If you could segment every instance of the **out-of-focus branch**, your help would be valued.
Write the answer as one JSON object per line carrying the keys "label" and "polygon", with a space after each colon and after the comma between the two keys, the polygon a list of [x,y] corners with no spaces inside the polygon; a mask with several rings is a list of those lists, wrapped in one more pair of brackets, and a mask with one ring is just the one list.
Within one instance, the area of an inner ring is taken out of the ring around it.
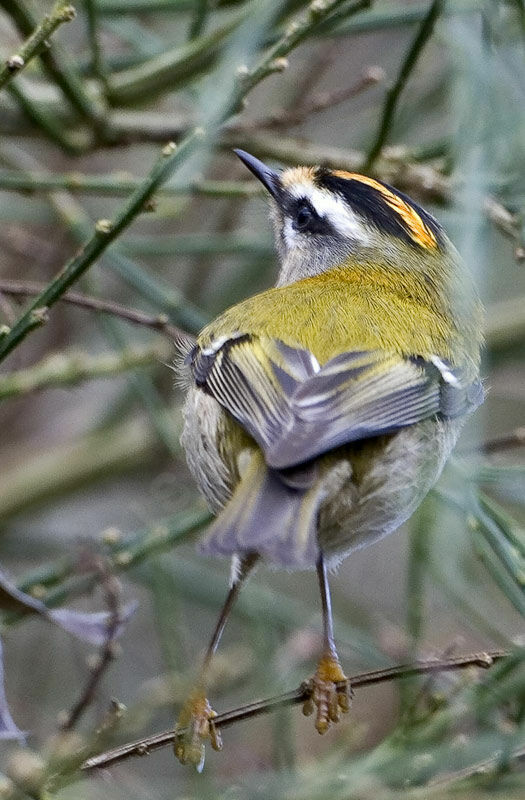
{"label": "out-of-focus branch", "polygon": [[[498,769],[501,765],[501,753],[499,752],[490,759],[486,759],[461,770],[450,773],[431,781],[427,784],[427,788],[430,792],[437,787],[441,787],[445,788],[453,783],[458,790],[456,784],[478,776],[490,776],[491,771],[495,771],[493,777],[496,778]],[[521,764],[525,763],[525,747],[521,747],[506,756],[510,767],[513,764]],[[461,796],[458,791],[457,796]]]}
{"label": "out-of-focus branch", "polygon": [[373,66],[365,70],[360,78],[352,85],[343,89],[320,93],[293,110],[281,109],[262,119],[246,122],[240,122],[230,126],[230,130],[244,132],[263,129],[292,127],[300,124],[312,115],[326,110],[344,102],[356,96],[372,86],[376,85],[385,79],[385,72],[381,67]]}
{"label": "out-of-focus branch", "polygon": [[[176,543],[198,531],[212,519],[211,513],[200,504],[196,505],[167,519],[158,520],[153,524],[131,536],[126,536],[118,530],[112,528],[101,533],[101,543],[106,548],[111,569],[115,573],[128,571],[155,555],[172,549]],[[71,558],[65,557],[59,561],[40,567],[27,574],[18,584],[18,589],[31,594],[38,585],[41,595],[43,586],[47,591],[41,599],[50,608],[63,604],[66,599],[71,599],[91,591],[96,584],[96,574],[79,575],[76,563]],[[8,625],[14,624],[23,617],[17,612],[3,618],[3,624]],[[186,563],[183,568],[188,585],[193,583],[194,576]],[[203,586],[201,592],[209,594],[209,586]],[[297,624],[297,613],[293,620]]]}
{"label": "out-of-focus branch", "polygon": [[[320,145],[299,138],[282,136],[271,132],[238,133],[227,130],[223,134],[221,145],[225,150],[234,147],[241,147],[261,159],[273,159],[284,164],[297,165],[320,164],[329,168],[357,172],[364,170],[366,157],[363,152],[346,148]],[[384,150],[382,156],[374,165],[371,175],[392,184],[401,189],[418,194],[429,200],[444,203],[450,202],[453,188],[451,179],[432,166],[411,161],[409,153],[397,148],[391,151]]]}
{"label": "out-of-focus branch", "polygon": [[62,352],[50,355],[34,366],[0,375],[0,400],[21,396],[50,387],[73,385],[88,380],[113,377],[124,372],[149,366],[164,361],[170,357],[172,348],[160,341],[157,345],[140,348],[129,348],[117,353],[103,354],[95,356],[80,352]]}
{"label": "out-of-focus branch", "polygon": [[211,33],[190,41],[184,45],[173,48],[137,66],[108,77],[107,88],[109,102],[115,105],[133,104],[160,95],[168,89],[172,91],[182,83],[186,83],[194,76],[201,73],[211,66],[216,59],[224,42],[245,16],[244,11],[234,19]]}
{"label": "out-of-focus branch", "polygon": [[[86,309],[108,314],[118,317],[133,324],[144,326],[161,332],[172,340],[180,336],[191,338],[191,334],[170,323],[167,315],[150,315],[138,310],[123,306],[112,301],[108,301],[70,291],[59,297],[59,302],[66,302]],[[18,281],[0,278],[0,293],[12,296],[23,296],[28,297],[41,294],[46,288],[45,284],[33,282]]]}
{"label": "out-of-focus branch", "polygon": [[99,220],[95,227],[95,231],[91,238],[84,246],[78,255],[71,259],[61,272],[36,299],[5,336],[0,341],[0,360],[10,353],[32,330],[45,322],[47,311],[92,264],[137,216],[162,182],[168,178],[170,174],[196,147],[202,136],[198,130],[188,136],[178,148],[174,145],[167,145],[149,175],[119,212],[113,220]]}
{"label": "out-of-focus branch", "polygon": [[96,559],[94,567],[105,595],[107,608],[110,615],[107,627],[106,638],[96,661],[91,668],[90,674],[80,696],[70,711],[66,712],[61,722],[60,727],[62,731],[69,731],[73,729],[78,721],[93,702],[99,685],[106,671],[115,657],[116,649],[116,638],[118,634],[121,621],[120,586],[119,582],[109,569],[107,564],[101,559]]}
{"label": "out-of-focus branch", "polygon": [[520,296],[492,304],[488,309],[486,327],[486,344],[491,351],[498,351],[521,342],[525,339],[525,300],[524,296]]}
{"label": "out-of-focus branch", "polygon": [[148,423],[137,419],[131,419],[96,433],[91,433],[68,442],[56,445],[40,452],[21,452],[18,460],[10,466],[5,465],[2,470],[2,481],[0,485],[0,520],[4,521],[18,513],[25,512],[37,505],[93,484],[98,480],[112,474],[122,474],[139,468],[144,469],[158,457],[157,441]]}
{"label": "out-of-focus branch", "polygon": [[457,449],[455,454],[462,457],[479,453],[488,454],[498,453],[504,450],[512,449],[525,446],[525,426],[515,428],[515,429],[509,433],[480,442],[474,446],[467,449],[465,448]]}
{"label": "out-of-focus branch", "polygon": [[426,44],[432,35],[435,24],[444,7],[444,0],[433,0],[431,5],[404,59],[398,76],[395,83],[388,93],[381,118],[377,135],[369,151],[366,163],[366,170],[370,170],[386,141],[394,116],[398,100],[406,84],[408,79],[418,60]]}
{"label": "out-of-focus branch", "polygon": [[100,82],[105,89],[106,81],[107,77],[105,71],[99,33],[99,8],[96,0],[84,0],[87,19],[87,29],[91,52],[91,69],[92,73]]}
{"label": "out-of-focus branch", "polygon": [[[140,180],[125,172],[101,175],[87,175],[79,172],[63,173],[49,173],[38,171],[0,169],[0,190],[12,190],[24,192],[45,192],[63,190],[73,193],[95,194],[105,196],[128,196],[142,184]],[[251,197],[263,194],[263,189],[259,182],[251,181],[202,180],[182,184],[172,183],[159,187],[157,194],[167,196],[191,195],[222,198],[227,197]]]}
{"label": "out-of-focus branch", "polygon": [[513,241],[515,245],[515,250],[514,254],[517,261],[525,261],[525,248],[523,240],[521,223],[519,214],[513,214],[495,199],[491,197],[486,197],[484,204],[484,209],[487,216],[491,221],[502,233]]}
{"label": "out-of-focus branch", "polygon": [[78,154],[86,150],[91,142],[91,135],[86,132],[72,132],[63,128],[58,118],[42,104],[34,102],[26,91],[22,80],[9,84],[6,90],[15,100],[23,114],[52,141],[68,154],[73,155]]}
{"label": "out-of-focus branch", "polygon": [[[85,89],[83,82],[65,56],[55,43],[51,49],[44,49],[40,54],[41,61],[51,80],[59,87],[74,109],[83,118],[91,122],[100,122],[101,110],[99,102],[93,99]],[[9,14],[18,30],[23,37],[29,37],[37,27],[37,23],[24,0],[0,0],[0,6]]]}
{"label": "out-of-focus branch", "polygon": [[0,68],[0,89],[26,67],[29,62],[45,48],[49,46],[47,40],[61,24],[73,20],[75,16],[75,8],[62,0],[58,0],[49,14],[45,16],[31,35],[4,63]]}
{"label": "out-of-focus branch", "polygon": [[[350,683],[353,689],[360,688],[391,680],[412,676],[477,667],[486,669],[510,654],[506,650],[470,654],[466,656],[415,662],[410,664],[358,674],[350,677]],[[247,705],[219,715],[214,718],[214,725],[219,728],[226,727],[243,720],[250,719],[283,707],[305,703],[312,696],[308,683],[304,683],[295,690],[281,695]],[[174,739],[174,730],[169,730],[113,749],[109,751],[87,759],[81,767],[86,771],[109,767],[121,761],[134,756],[146,755],[157,749],[173,743]]]}
{"label": "out-of-focus branch", "polygon": [[[259,63],[252,69],[240,74],[241,97],[245,97],[254,87],[268,76],[276,72],[280,72],[287,67],[286,56],[302,41],[316,31],[317,27],[335,13],[340,6],[344,4],[346,0],[312,0],[307,9],[306,13],[291,23],[281,38],[272,46]],[[362,10],[370,7],[372,0],[356,0],[355,4],[345,7],[345,18],[348,18]]]}

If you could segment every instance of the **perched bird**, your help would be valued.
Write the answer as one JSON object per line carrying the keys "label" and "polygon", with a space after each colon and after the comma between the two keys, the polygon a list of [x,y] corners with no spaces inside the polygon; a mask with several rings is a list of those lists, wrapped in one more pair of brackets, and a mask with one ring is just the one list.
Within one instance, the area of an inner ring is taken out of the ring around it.
{"label": "perched bird", "polygon": [[305,711],[316,711],[316,727],[321,734],[349,707],[350,690],[334,645],[327,571],[350,553],[395,531],[413,512],[439,476],[467,416],[482,402],[483,392],[479,377],[482,308],[457,252],[438,222],[408,197],[386,184],[361,175],[317,166],[291,168],[278,173],[241,149],[235,153],[268,190],[280,267],[276,286],[232,306],[202,330],[195,345],[186,346],[183,369],[188,386],[182,440],[190,469],[216,518],[201,544],[205,554],[233,557],[230,592],[206,655],[200,679],[180,714],[175,750],[180,760],[202,765],[206,737],[219,749],[221,742],[206,695],[206,672],[240,585],[259,558],[284,569],[318,569],[324,621],[324,647]]}

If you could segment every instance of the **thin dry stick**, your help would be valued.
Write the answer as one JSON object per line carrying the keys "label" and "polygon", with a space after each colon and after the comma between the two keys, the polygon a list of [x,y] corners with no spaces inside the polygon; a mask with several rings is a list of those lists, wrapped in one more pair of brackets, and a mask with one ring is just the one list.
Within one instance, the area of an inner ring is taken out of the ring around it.
{"label": "thin dry stick", "polygon": [[104,674],[115,656],[115,639],[117,635],[121,619],[120,610],[120,586],[118,580],[109,570],[105,563],[98,561],[96,566],[106,598],[107,605],[110,615],[108,623],[105,642],[95,664],[92,668],[85,686],[79,698],[70,711],[65,714],[64,719],[60,727],[62,731],[70,731],[93,702],[97,689]]}
{"label": "thin dry stick", "polygon": [[[489,668],[497,662],[510,654],[507,650],[492,651],[470,654],[466,656],[415,662],[408,664],[358,674],[349,678],[353,689],[391,680],[412,676],[463,669],[473,666],[483,668]],[[221,728],[273,711],[286,706],[301,704],[308,700],[312,694],[307,681],[294,690],[265,700],[258,701],[218,715],[214,720],[215,727]],[[174,743],[174,730],[168,730],[118,747],[87,759],[82,765],[81,770],[106,768],[130,757],[150,754],[154,750]]]}
{"label": "thin dry stick", "polygon": [[[59,302],[65,302],[94,311],[110,314],[134,324],[145,326],[159,331],[172,339],[179,337],[193,338],[189,333],[170,323],[167,315],[150,315],[135,309],[128,308],[116,303],[89,296],[77,292],[69,291],[59,298]],[[23,296],[27,297],[39,295],[47,285],[42,283],[0,279],[0,293],[12,296]]]}
{"label": "thin dry stick", "polygon": [[240,131],[244,132],[264,128],[274,128],[289,127],[301,124],[311,115],[328,109],[356,96],[385,79],[385,71],[380,66],[371,66],[365,70],[358,80],[352,85],[343,89],[320,93],[312,97],[310,101],[303,104],[296,109],[289,110],[285,109],[278,110],[266,117],[258,120],[237,123],[236,125],[230,126],[230,130]]}
{"label": "thin dry stick", "polygon": [[511,449],[525,446],[525,426],[521,426],[516,428],[510,432],[501,436],[481,442],[472,447],[464,449],[459,449],[455,454],[463,457],[481,453],[486,454],[490,454],[499,452],[503,450]]}
{"label": "thin dry stick", "polygon": [[[497,769],[500,763],[501,753],[489,759],[484,760],[463,769],[452,772],[432,780],[427,784],[427,788],[432,788],[440,786],[444,786],[474,777],[485,775],[491,771]],[[510,753],[510,760],[513,762],[525,762],[525,747],[521,747]]]}

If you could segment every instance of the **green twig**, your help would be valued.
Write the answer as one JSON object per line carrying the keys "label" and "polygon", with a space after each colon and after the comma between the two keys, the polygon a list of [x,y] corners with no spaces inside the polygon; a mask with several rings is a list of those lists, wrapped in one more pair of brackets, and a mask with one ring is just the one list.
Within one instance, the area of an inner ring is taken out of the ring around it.
{"label": "green twig", "polygon": [[[212,515],[201,503],[165,519],[159,520],[154,524],[130,536],[125,536],[119,529],[111,528],[101,532],[101,543],[108,554],[108,564],[115,573],[131,570],[150,558],[171,549],[178,542],[194,534],[211,521]],[[79,576],[73,559],[66,558],[45,567],[40,567],[28,573],[17,584],[21,590],[30,593],[34,590],[35,586],[44,587],[49,590],[41,599],[49,608],[63,603],[65,597],[73,598],[90,591],[97,582],[96,575]],[[4,616],[3,624],[14,624],[22,618],[21,613],[17,612]],[[184,590],[184,580],[180,588]]]}
{"label": "green twig", "polygon": [[[208,321],[207,315],[184,297],[176,288],[166,285],[136,263],[120,250],[120,242],[104,254],[103,264],[108,266],[143,297],[150,301],[156,308],[167,315],[170,322],[195,335]],[[52,193],[51,200],[54,208],[59,217],[69,228],[76,241],[83,242],[89,236],[92,229],[91,222],[82,207],[69,195],[64,196],[59,193]]]}
{"label": "green twig", "polygon": [[99,80],[103,87],[106,87],[107,77],[104,67],[104,63],[99,34],[99,10],[96,0],[84,0],[87,19],[87,27],[91,53],[91,73]]}
{"label": "green twig", "polygon": [[84,152],[90,144],[91,139],[84,136],[73,135],[65,130],[55,115],[41,104],[34,102],[24,90],[22,80],[7,85],[7,91],[15,100],[25,116],[36,126],[52,141],[68,154],[73,155]]}
{"label": "green twig", "polygon": [[436,22],[443,9],[444,0],[433,0],[428,12],[424,18],[416,35],[406,55],[395,83],[388,93],[384,107],[377,135],[370,149],[365,166],[366,171],[370,171],[377,157],[385,144],[395,112],[398,100],[415,65],[425,45],[431,36]]}
{"label": "green twig", "polygon": [[162,182],[168,178],[175,168],[191,154],[202,139],[202,132],[197,130],[186,138],[178,148],[173,145],[167,145],[149,175],[112,221],[106,220],[99,220],[95,227],[95,231],[90,240],[83,247],[79,254],[69,261],[62,271],[36,299],[6,335],[0,341],[0,360],[6,357],[28,334],[32,330],[45,322],[47,309],[55,303],[67,290],[94,262],[137,216]]}
{"label": "green twig", "polygon": [[209,0],[195,0],[194,5],[194,10],[188,37],[191,40],[195,39],[201,35],[204,29],[209,11]]}
{"label": "green twig", "polygon": [[[55,41],[54,47],[40,52],[40,58],[45,70],[74,108],[81,117],[91,122],[99,122],[102,114],[102,109],[86,90],[82,81],[64,54],[59,49]],[[37,27],[37,23],[24,0],[0,0],[0,5],[10,16],[22,36],[29,37]]]}
{"label": "green twig", "polygon": [[[142,181],[124,172],[119,172],[102,175],[87,175],[79,172],[63,173],[49,173],[37,171],[14,170],[0,169],[0,189],[27,192],[44,192],[63,190],[73,193],[94,194],[108,196],[128,196],[141,185]],[[215,198],[250,197],[262,195],[264,190],[257,181],[202,180],[180,184],[175,182],[159,187],[158,194],[166,196],[193,195]]]}
{"label": "green twig", "polygon": [[154,346],[138,348],[127,348],[117,353],[103,354],[95,356],[80,352],[57,353],[49,356],[34,366],[0,376],[0,400],[28,394],[49,387],[71,385],[88,380],[112,377],[126,371],[133,370],[164,361],[169,358],[172,350],[166,343],[161,341]]}
{"label": "green twig", "polygon": [[75,16],[75,8],[61,0],[57,1],[49,15],[46,15],[31,35],[18,49],[15,53],[10,56],[0,68],[0,89],[26,67],[28,63],[46,47],[48,39],[61,24],[73,20]]}
{"label": "green twig", "polygon": [[137,66],[116,74],[108,78],[107,87],[109,102],[115,105],[133,104],[146,98],[151,99],[167,90],[174,90],[182,83],[187,84],[190,79],[208,69],[214,61],[226,39],[245,17],[243,13],[211,33],[202,36],[187,43],[181,47],[172,48]]}

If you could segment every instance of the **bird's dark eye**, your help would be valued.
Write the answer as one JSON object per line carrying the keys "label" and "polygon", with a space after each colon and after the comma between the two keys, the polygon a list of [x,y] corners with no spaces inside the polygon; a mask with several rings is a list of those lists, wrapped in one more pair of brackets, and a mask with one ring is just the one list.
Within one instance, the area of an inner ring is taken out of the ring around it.
{"label": "bird's dark eye", "polygon": [[304,230],[308,228],[314,217],[314,215],[310,207],[306,204],[301,204],[297,210],[295,217],[294,223],[294,227],[298,230]]}

